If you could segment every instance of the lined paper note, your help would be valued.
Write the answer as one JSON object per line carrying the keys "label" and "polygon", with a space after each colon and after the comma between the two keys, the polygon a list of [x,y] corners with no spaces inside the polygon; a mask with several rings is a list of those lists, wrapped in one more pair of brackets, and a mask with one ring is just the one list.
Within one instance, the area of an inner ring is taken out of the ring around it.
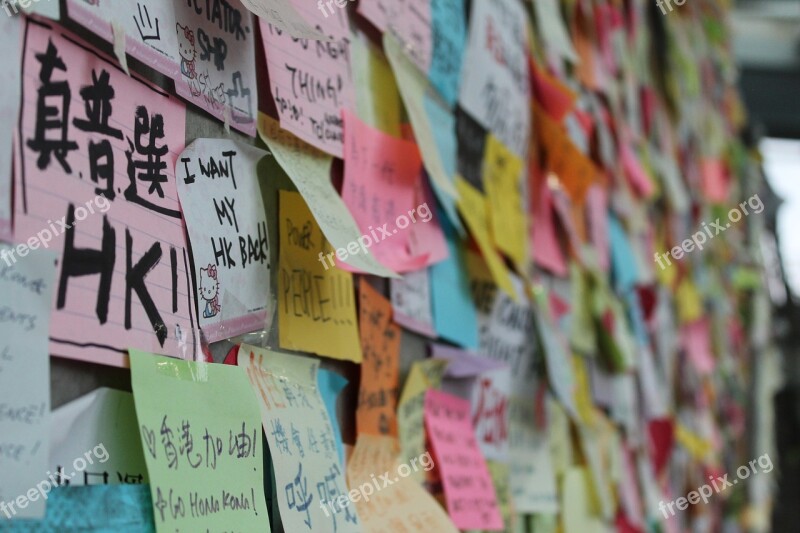
{"label": "lined paper note", "polygon": [[59,251],[57,289],[53,304],[50,354],[118,366],[125,365],[124,352],[129,346],[185,358],[194,356],[194,302],[174,174],[175,163],[184,143],[185,108],[176,98],[135,77],[128,77],[114,64],[67,33],[28,18],[23,63],[24,95],[18,134],[21,148],[15,173],[17,210],[15,241],[24,242],[35,236],[43,244]]}
{"label": "lined paper note", "polygon": [[[318,26],[332,41],[312,41],[294,38],[261,19],[261,33],[268,65],[270,89],[278,112],[281,127],[323,151],[341,158],[343,153],[343,133],[342,110],[355,108],[355,94],[351,72],[349,43],[351,38],[349,23],[344,10],[336,9],[334,14],[327,17],[314,14]],[[306,4],[313,10],[312,4]]]}

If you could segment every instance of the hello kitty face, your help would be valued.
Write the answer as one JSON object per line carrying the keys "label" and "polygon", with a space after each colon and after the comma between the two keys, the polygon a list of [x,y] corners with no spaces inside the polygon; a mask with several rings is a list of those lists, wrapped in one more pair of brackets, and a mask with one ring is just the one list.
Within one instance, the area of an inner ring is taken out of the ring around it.
{"label": "hello kitty face", "polygon": [[195,60],[197,53],[195,46],[195,39],[193,31],[190,30],[188,26],[183,26],[179,23],[176,23],[177,36],[178,38],[179,53],[182,59],[187,62],[192,62]]}
{"label": "hello kitty face", "polygon": [[200,294],[202,298],[207,301],[211,301],[215,299],[219,292],[219,283],[216,277],[216,267],[209,265],[209,268],[200,268]]}

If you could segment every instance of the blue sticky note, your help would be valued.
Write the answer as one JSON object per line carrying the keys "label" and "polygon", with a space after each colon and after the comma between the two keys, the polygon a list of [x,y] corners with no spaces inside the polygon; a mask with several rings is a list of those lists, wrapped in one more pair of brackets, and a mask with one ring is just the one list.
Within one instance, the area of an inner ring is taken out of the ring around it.
{"label": "blue sticky note", "polygon": [[617,293],[624,294],[630,291],[634,286],[639,278],[634,254],[626,233],[618,220],[614,216],[609,216],[609,226],[611,257],[612,275],[614,282],[614,287]]}
{"label": "blue sticky note", "polygon": [[45,518],[39,520],[0,520],[0,532],[21,533],[29,533],[33,531],[90,531],[96,533],[155,533],[154,518],[149,484],[124,484],[116,485],[61,486],[53,488],[47,495]]}
{"label": "blue sticky note", "polygon": [[340,393],[348,383],[347,379],[337,373],[324,369],[320,369],[318,373],[318,384],[321,395],[332,422],[334,434],[336,441],[337,450],[341,462],[344,463],[344,449],[337,414],[337,400]]}
{"label": "blue sticky note", "polygon": [[431,0],[431,14],[433,41],[433,48],[430,69],[428,74],[430,82],[452,109],[457,101],[461,76],[462,62],[467,33],[464,0]]}
{"label": "blue sticky note", "polygon": [[477,349],[479,344],[477,312],[471,295],[469,278],[465,267],[466,263],[461,244],[452,227],[445,218],[441,218],[450,254],[447,259],[430,267],[430,277],[431,295],[435,330],[441,338],[468,349]]}
{"label": "blue sticky note", "polygon": [[[453,183],[457,170],[457,161],[458,151],[455,116],[433,97],[425,94],[424,107],[433,131],[437,150],[447,174]],[[429,180],[432,185],[437,198],[449,221],[460,235],[466,235],[458,214],[455,198],[437,188],[435,180]]]}

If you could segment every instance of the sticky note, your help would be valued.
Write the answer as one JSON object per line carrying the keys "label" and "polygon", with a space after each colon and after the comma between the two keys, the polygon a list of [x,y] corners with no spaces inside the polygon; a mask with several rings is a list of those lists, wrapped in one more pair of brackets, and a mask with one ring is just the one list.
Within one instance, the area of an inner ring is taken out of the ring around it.
{"label": "sticky note", "polygon": [[345,111],[345,138],[344,142],[345,158],[345,172],[342,198],[358,224],[364,237],[357,243],[372,252],[378,261],[393,271],[402,272],[417,270],[428,265],[428,256],[413,255],[410,242],[415,227],[432,221],[433,211],[427,204],[417,205],[415,188],[421,176],[422,164],[420,153],[415,143],[392,137],[363,123],[355,114]]}
{"label": "sticky note", "polygon": [[[177,94],[221,121],[227,120],[231,126],[251,136],[256,134],[258,99],[255,45],[255,19],[239,1],[225,3],[224,24],[220,4],[199,1],[173,3],[156,0],[140,0],[133,6],[123,0],[108,0],[93,2],[78,0],[67,0],[68,17],[119,49],[118,56],[124,57],[125,52],[173,80]],[[36,2],[36,5],[59,4],[52,0]]]}
{"label": "sticky note", "polygon": [[26,38],[23,62],[24,98],[20,118],[21,139],[15,174],[17,207],[14,241],[27,243],[32,237],[58,251],[58,286],[53,304],[50,354],[115,366],[126,366],[125,351],[129,346],[182,358],[195,355],[194,296],[173,169],[185,139],[185,107],[177,98],[137,78],[127,76],[111,61],[63,30],[26,17]]}
{"label": "sticky note", "polygon": [[274,352],[243,344],[238,355],[238,365],[246,370],[251,385],[259,399],[263,424],[271,454],[281,521],[286,531],[318,530],[357,533],[361,531],[361,525],[355,505],[349,500],[343,505],[338,502],[348,494],[344,468],[338,456],[334,433],[328,412],[317,388],[318,360]]}
{"label": "sticky note", "polygon": [[528,223],[527,212],[527,201],[523,202],[521,181],[523,176],[524,162],[512,152],[494,135],[490,135],[487,140],[484,161],[484,178],[489,209],[492,238],[498,249],[507,255],[517,267],[520,272],[526,272]]}
{"label": "sticky note", "polygon": [[518,296],[507,268],[502,258],[493,245],[489,230],[489,219],[486,199],[482,194],[463,179],[457,178],[457,185],[460,195],[459,210],[479,248],[498,287],[516,300]]}
{"label": "sticky note", "polygon": [[317,148],[331,155],[342,157],[343,137],[342,110],[355,108],[355,94],[350,66],[349,40],[351,35],[348,18],[338,15],[323,17],[313,8],[313,3],[303,2],[303,6],[311,12],[317,27],[332,41],[311,43],[304,39],[298,39],[270,24],[268,19],[260,18],[260,28],[269,76],[269,86],[282,127]]}
{"label": "sticky note", "polygon": [[471,4],[470,30],[463,62],[462,78],[460,86],[459,104],[505,144],[512,151],[522,158],[527,152],[531,129],[531,117],[528,111],[531,98],[530,78],[528,68],[529,41],[527,15],[522,3],[516,0],[476,0]]}
{"label": "sticky note", "polygon": [[320,393],[329,415],[340,461],[344,464],[345,456],[340,427],[338,422],[337,403],[339,395],[348,383],[347,379],[335,372],[324,369],[320,369],[318,375],[318,385]]}
{"label": "sticky note", "polygon": [[[281,130],[277,122],[266,115],[260,114],[259,134],[281,166],[302,195],[325,236],[335,250],[346,250],[362,236],[357,224],[330,181],[332,158],[320,152],[286,131]],[[374,255],[363,252],[349,255],[348,264],[368,273],[385,277],[396,277],[397,275],[384,267],[375,259]]]}
{"label": "sticky note", "polygon": [[433,345],[432,352],[433,357],[449,361],[442,383],[442,390],[470,401],[472,421],[477,441],[483,456],[487,459],[508,462],[509,414],[508,406],[511,389],[511,370],[506,364],[478,355],[440,345]]}
{"label": "sticky note", "polygon": [[41,518],[45,511],[45,499],[28,499],[26,495],[29,490],[48,477],[46,473],[50,443],[50,365],[48,349],[48,337],[50,325],[50,307],[54,289],[55,267],[55,253],[35,250],[9,264],[10,245],[0,244],[0,294],[2,298],[0,305],[0,430],[2,450],[0,457],[0,502],[13,502],[22,495],[25,505],[12,508],[13,518]]}
{"label": "sticky note", "polygon": [[107,388],[99,388],[64,405],[53,411],[51,417],[51,440],[48,469],[59,477],[70,474],[69,470],[74,460],[90,450],[97,460],[82,472],[68,479],[70,486],[106,484],[150,483],[139,433],[133,396],[130,392]]}
{"label": "sticky note", "polygon": [[141,438],[151,484],[151,494],[157,531],[164,532],[178,529],[195,530],[207,528],[225,530],[233,525],[253,531],[260,530],[270,531],[263,486],[263,455],[258,403],[243,369],[233,366],[185,361],[130,350],[132,383]]}
{"label": "sticky note", "polygon": [[[433,531],[447,533],[454,533],[458,531],[442,507],[425,489],[413,480],[412,473],[432,470],[436,466],[430,453],[423,454],[411,461],[401,463],[397,462],[397,441],[392,437],[361,434],[358,439],[347,468],[348,485],[357,497],[356,504],[365,531],[399,531],[418,532]],[[373,476],[388,475],[389,484],[381,482],[381,490],[374,491]]]}
{"label": "sticky note", "polygon": [[361,278],[359,288],[359,321],[361,341],[364,352],[364,358],[361,367],[361,378],[358,402],[356,412],[357,434],[386,435],[397,436],[396,406],[399,388],[401,328],[392,321],[392,312],[391,303],[370,285],[365,278]]}
{"label": "sticky note", "polygon": [[197,139],[180,156],[176,170],[177,188],[193,254],[198,303],[198,323],[208,342],[215,342],[265,328],[270,312],[270,245],[268,237],[267,217],[256,171],[257,164],[267,152],[229,140],[219,139]]}
{"label": "sticky note", "polygon": [[406,273],[400,280],[391,280],[391,299],[394,321],[407,329],[428,337],[436,337],[434,326],[430,280],[429,270],[424,268],[414,272]]}
{"label": "sticky note", "polygon": [[331,264],[332,249],[316,222],[310,210],[299,193],[280,191],[280,252],[278,277],[279,341],[282,348],[310,352],[329,357],[357,362],[362,361],[362,351],[359,339],[355,297],[352,275]]}
{"label": "sticky note", "polygon": [[319,28],[310,26],[305,20],[315,20],[318,15],[307,3],[303,3],[292,0],[241,0],[242,4],[253,13],[270,24],[297,39],[327,40],[328,38]]}
{"label": "sticky note", "polygon": [[432,266],[430,270],[432,304],[435,330],[440,337],[465,348],[477,348],[479,344],[477,313],[470,292],[470,283],[464,261],[465,253],[462,245],[449,223],[443,222],[449,253],[448,259]]}
{"label": "sticky note", "polygon": [[469,401],[443,392],[431,389],[427,391],[425,398],[425,425],[431,444],[433,455],[438,461],[437,467],[441,475],[448,514],[458,529],[481,529],[493,531],[503,531],[503,522],[489,470],[477,444],[471,420]]}
{"label": "sticky note", "polygon": [[516,513],[556,513],[559,507],[555,476],[550,453],[550,439],[547,431],[538,430],[535,424],[534,401],[530,392],[525,396],[513,396],[510,400],[510,429],[509,433],[510,477],[511,497]]}

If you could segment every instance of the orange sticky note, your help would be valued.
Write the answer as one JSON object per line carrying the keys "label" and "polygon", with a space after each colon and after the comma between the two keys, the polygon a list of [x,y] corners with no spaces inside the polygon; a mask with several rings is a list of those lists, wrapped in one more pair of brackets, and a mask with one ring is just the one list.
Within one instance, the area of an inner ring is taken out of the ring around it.
{"label": "orange sticky note", "polygon": [[363,352],[363,362],[361,366],[361,381],[356,416],[357,434],[388,435],[397,436],[396,406],[399,386],[399,357],[401,334],[401,328],[391,320],[392,312],[391,302],[385,298],[368,283],[365,279],[361,278],[359,287],[360,315],[360,333]]}

